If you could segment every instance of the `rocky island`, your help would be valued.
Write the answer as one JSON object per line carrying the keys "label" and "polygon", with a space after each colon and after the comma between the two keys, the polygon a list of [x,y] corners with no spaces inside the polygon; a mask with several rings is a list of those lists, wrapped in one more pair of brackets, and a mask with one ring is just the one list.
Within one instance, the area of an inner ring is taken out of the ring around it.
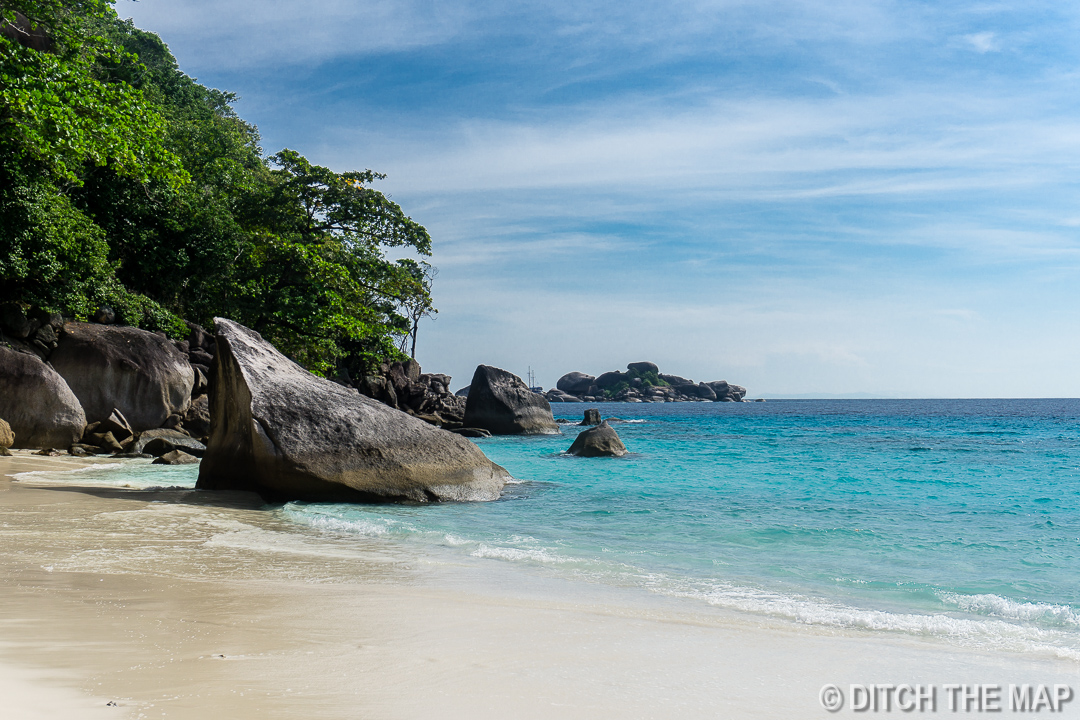
{"label": "rocky island", "polygon": [[571,372],[562,376],[554,389],[548,391],[545,396],[549,402],[602,402],[606,401],[625,402],[742,402],[747,392],[746,388],[723,380],[708,382],[698,382],[675,375],[660,373],[657,364],[646,361],[628,363],[626,371],[610,371],[595,377],[581,372]]}

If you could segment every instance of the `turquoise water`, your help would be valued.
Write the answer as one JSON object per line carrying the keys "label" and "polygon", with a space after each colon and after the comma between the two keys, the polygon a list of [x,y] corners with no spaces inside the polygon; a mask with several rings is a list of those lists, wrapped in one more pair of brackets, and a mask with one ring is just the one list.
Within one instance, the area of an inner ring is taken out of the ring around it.
{"label": "turquoise water", "polygon": [[[934,637],[973,647],[1047,653],[1080,661],[1080,400],[861,401],[771,401],[767,403],[600,404],[602,414],[629,420],[614,425],[632,454],[623,458],[584,459],[564,455],[579,427],[565,425],[561,436],[491,438],[477,441],[486,454],[517,477],[497,503],[363,506],[295,503],[269,508],[304,533],[373,536],[555,574],[697,600],[708,605],[802,623]],[[553,405],[556,417],[580,419],[584,405]],[[194,481],[192,469],[171,469],[180,483]]]}

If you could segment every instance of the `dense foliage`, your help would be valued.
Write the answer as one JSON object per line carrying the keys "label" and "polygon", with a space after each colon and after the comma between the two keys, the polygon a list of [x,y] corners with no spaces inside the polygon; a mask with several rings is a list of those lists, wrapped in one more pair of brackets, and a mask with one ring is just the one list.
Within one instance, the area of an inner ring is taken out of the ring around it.
{"label": "dense foliage", "polygon": [[184,332],[183,319],[206,325],[216,315],[227,316],[253,328],[306,367],[323,374],[366,372],[378,358],[397,355],[415,335],[417,318],[434,312],[430,296],[431,267],[409,257],[394,262],[385,256],[388,248],[413,257],[431,254],[429,233],[371,185],[383,177],[371,171],[339,173],[313,164],[291,149],[264,157],[256,128],[235,115],[232,94],[204,87],[178,69],[175,59],[159,37],[118,19],[107,0],[0,0],[0,299],[85,320],[100,305],[112,306],[121,322],[178,335]]}

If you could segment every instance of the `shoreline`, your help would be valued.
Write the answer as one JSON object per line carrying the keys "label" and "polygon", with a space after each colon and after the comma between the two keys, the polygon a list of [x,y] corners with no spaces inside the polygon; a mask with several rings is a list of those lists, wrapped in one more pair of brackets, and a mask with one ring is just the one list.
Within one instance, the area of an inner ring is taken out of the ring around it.
{"label": "shoreline", "polygon": [[[21,717],[308,718],[391,718],[828,717],[817,698],[824,683],[1065,683],[1080,691],[1080,665],[1068,661],[964,649],[927,639],[804,626],[576,581],[546,578],[494,563],[473,563],[407,550],[376,538],[315,542],[276,521],[253,496],[116,490],[59,486],[9,480],[13,472],[84,467],[96,461],[17,454],[0,462],[0,530],[6,537],[0,560],[5,577],[0,661]],[[1080,702],[1072,702],[1061,715],[1079,717]]]}

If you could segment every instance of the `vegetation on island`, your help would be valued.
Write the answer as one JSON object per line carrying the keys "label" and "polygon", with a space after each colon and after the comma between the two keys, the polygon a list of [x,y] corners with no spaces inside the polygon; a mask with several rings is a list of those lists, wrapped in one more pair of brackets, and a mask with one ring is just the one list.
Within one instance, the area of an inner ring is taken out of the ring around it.
{"label": "vegetation on island", "polygon": [[667,387],[671,385],[668,382],[660,378],[657,371],[650,370],[642,372],[635,368],[630,368],[620,375],[626,379],[621,379],[618,383],[610,387],[601,389],[601,392],[607,400],[613,398],[621,392],[630,388],[634,379],[641,379],[639,387],[645,389],[652,387]]}
{"label": "vegetation on island", "polygon": [[234,112],[235,95],[203,86],[181,71],[162,39],[119,19],[108,0],[0,0],[0,299],[40,312],[87,320],[100,305],[113,308],[119,322],[182,337],[188,333],[184,320],[207,326],[214,316],[226,316],[254,329],[302,365],[319,374],[363,374],[382,358],[397,357],[414,341],[419,319],[435,312],[430,294],[434,268],[418,259],[388,260],[389,248],[420,259],[431,254],[429,233],[372,185],[385,176],[372,171],[338,172],[313,164],[293,149],[264,155],[257,129]]}

